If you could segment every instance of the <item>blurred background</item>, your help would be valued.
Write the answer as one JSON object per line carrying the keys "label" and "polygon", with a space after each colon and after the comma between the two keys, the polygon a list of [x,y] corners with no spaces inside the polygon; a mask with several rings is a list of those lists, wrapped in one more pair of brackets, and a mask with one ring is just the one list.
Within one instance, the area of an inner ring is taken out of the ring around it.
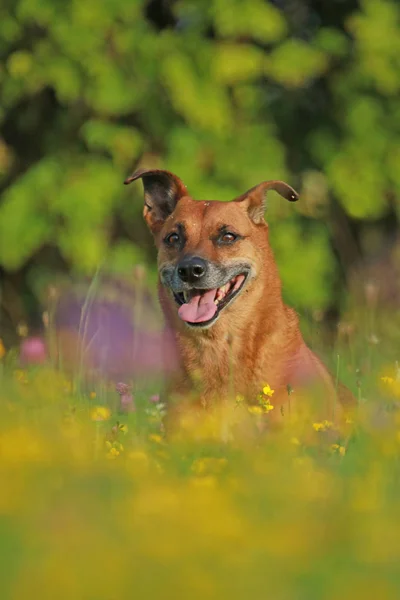
{"label": "blurred background", "polygon": [[[268,206],[271,237],[283,280],[285,298],[325,332],[352,331],[351,312],[372,304],[392,314],[399,302],[400,250],[398,230],[400,202],[400,6],[397,0],[150,0],[2,0],[0,16],[0,334],[7,348],[23,337],[41,332],[48,299],[56,295],[60,281],[92,281],[97,272],[137,289],[138,281],[152,292],[156,278],[153,245],[142,219],[142,185],[123,187],[123,179],[137,166],[165,168],[179,174],[195,198],[229,200],[265,179],[282,178],[301,192],[301,201],[293,207],[272,194]],[[400,332],[392,317],[388,329]]]}

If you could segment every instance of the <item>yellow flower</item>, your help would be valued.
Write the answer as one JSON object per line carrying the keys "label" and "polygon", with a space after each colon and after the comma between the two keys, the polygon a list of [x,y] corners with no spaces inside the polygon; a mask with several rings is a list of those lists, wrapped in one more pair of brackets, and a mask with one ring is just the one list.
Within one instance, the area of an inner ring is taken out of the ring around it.
{"label": "yellow flower", "polygon": [[92,410],[90,414],[92,420],[95,421],[105,421],[110,419],[111,413],[110,409],[104,406],[97,406],[92,409]]}
{"label": "yellow flower", "polygon": [[298,445],[296,446],[300,445],[300,441],[296,437],[292,437],[290,441],[293,445]]}
{"label": "yellow flower", "polygon": [[2,339],[0,337],[0,360],[5,356],[6,352],[6,350],[3,343]]}
{"label": "yellow flower", "polygon": [[128,431],[128,426],[125,424],[121,424],[118,420],[115,425],[112,428],[112,432],[115,434],[119,433],[117,432],[127,433]]}
{"label": "yellow flower", "polygon": [[270,397],[272,397],[275,391],[276,390],[272,390],[270,386],[267,383],[263,388],[262,390],[264,395]]}
{"label": "yellow flower", "polygon": [[97,395],[96,392],[92,391],[89,396],[90,398],[91,399],[95,399]]}
{"label": "yellow flower", "polygon": [[317,422],[313,423],[313,427],[315,431],[319,432],[322,431],[326,431],[331,428],[333,427],[333,423],[331,421],[325,420],[321,422]]}
{"label": "yellow flower", "polygon": [[393,384],[394,382],[394,378],[387,376],[383,376],[382,378],[381,376],[381,381],[387,384]]}
{"label": "yellow flower", "polygon": [[346,448],[345,447],[338,444],[333,444],[332,443],[331,448],[334,452],[338,452],[341,456],[344,456],[346,452]]}
{"label": "yellow flower", "polygon": [[400,370],[398,365],[396,362],[396,367],[393,376],[383,376],[379,379],[385,384],[385,387],[387,387],[390,394],[397,398],[400,397]]}
{"label": "yellow flower", "polygon": [[124,450],[123,446],[119,442],[115,442],[113,443],[107,440],[105,443],[106,448],[108,449],[108,453],[106,454],[107,458],[115,458],[120,455],[123,450]]}
{"label": "yellow flower", "polygon": [[164,441],[163,440],[161,436],[157,434],[152,434],[148,436],[149,441],[154,442],[160,444]]}
{"label": "yellow flower", "polygon": [[115,459],[116,457],[120,455],[120,451],[117,448],[113,447],[112,447],[107,454],[107,458],[111,459]]}
{"label": "yellow flower", "polygon": [[263,399],[260,401],[260,405],[265,413],[267,413],[274,409],[274,408],[273,404],[272,406],[268,398],[267,399]]}

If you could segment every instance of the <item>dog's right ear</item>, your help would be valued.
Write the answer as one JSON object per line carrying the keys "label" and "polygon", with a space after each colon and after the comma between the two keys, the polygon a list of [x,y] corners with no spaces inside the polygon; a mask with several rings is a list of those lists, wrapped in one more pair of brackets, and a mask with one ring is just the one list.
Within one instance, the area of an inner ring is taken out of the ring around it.
{"label": "dog's right ear", "polygon": [[144,200],[145,204],[143,213],[146,221],[151,231],[155,233],[160,230],[165,220],[174,210],[178,201],[184,196],[188,195],[187,189],[183,182],[175,175],[170,172],[163,170],[149,170],[143,169],[135,172],[126,179],[123,183],[126,185],[138,179],[142,179],[144,190]]}

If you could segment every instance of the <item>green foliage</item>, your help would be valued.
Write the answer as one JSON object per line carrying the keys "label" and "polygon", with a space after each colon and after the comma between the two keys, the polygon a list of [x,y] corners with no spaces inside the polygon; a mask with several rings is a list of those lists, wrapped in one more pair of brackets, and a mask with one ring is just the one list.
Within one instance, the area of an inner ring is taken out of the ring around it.
{"label": "green foliage", "polygon": [[[45,247],[40,259],[53,264],[51,252],[60,254],[68,268],[90,273],[108,256],[111,244],[134,244],[131,256],[139,256],[137,247],[147,242],[142,233],[140,186],[124,190],[122,179],[136,164],[169,168],[181,176],[195,197],[228,200],[267,178],[285,178],[301,191],[310,171],[326,175],[327,199],[340,202],[348,222],[376,221],[398,207],[400,188],[400,156],[397,142],[400,129],[399,91],[400,81],[400,6],[396,0],[364,0],[357,11],[341,5],[334,17],[323,8],[306,7],[295,0],[293,15],[284,2],[224,0],[181,1],[175,5],[155,2],[153,9],[145,1],[99,0],[56,2],[52,0],[6,0],[0,10],[0,90],[2,101],[0,111],[0,267],[10,272],[23,268]],[[272,238],[287,289],[295,305],[321,309],[332,303],[337,258],[333,255],[335,227],[326,228],[326,219],[335,224],[335,211],[312,214],[299,207],[271,209]],[[307,290],[297,274],[307,268]],[[306,231],[314,232],[304,243]],[[303,252],[294,252],[300,243]]]}
{"label": "green foliage", "polygon": [[309,79],[320,75],[327,67],[327,61],[323,52],[310,46],[299,40],[292,39],[283,43],[274,50],[270,55],[266,64],[266,72],[275,80],[289,88],[303,86]]}
{"label": "green foliage", "polygon": [[[280,224],[279,228],[271,229],[271,240],[277,260],[281,266],[280,271],[283,288],[283,293],[289,302],[294,302],[302,308],[315,307],[326,308],[332,295],[334,267],[333,259],[329,246],[329,242],[326,230],[313,226],[309,231],[302,233],[295,220],[291,219]],[[310,277],[312,284],[307,283]]]}
{"label": "green foliage", "polygon": [[232,37],[249,36],[256,41],[268,43],[278,41],[285,33],[287,28],[283,15],[273,6],[260,0],[250,0],[244,3],[239,0],[215,0],[212,4],[211,12],[214,18],[214,24],[217,31],[224,37]]}

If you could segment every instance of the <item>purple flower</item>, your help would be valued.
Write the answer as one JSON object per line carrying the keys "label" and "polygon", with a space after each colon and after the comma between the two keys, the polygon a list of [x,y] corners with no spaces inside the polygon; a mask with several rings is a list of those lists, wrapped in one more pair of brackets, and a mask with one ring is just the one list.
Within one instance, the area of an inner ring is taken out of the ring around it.
{"label": "purple flower", "polygon": [[114,282],[104,282],[95,297],[85,305],[85,291],[80,291],[76,288],[68,289],[61,293],[55,310],[54,323],[58,336],[60,354],[63,358],[63,365],[67,363],[66,357],[70,357],[71,367],[75,361],[83,361],[84,371],[97,371],[104,377],[113,380],[131,377],[163,376],[176,368],[178,360],[175,337],[163,327],[159,308],[149,291],[139,286],[132,289]]}

